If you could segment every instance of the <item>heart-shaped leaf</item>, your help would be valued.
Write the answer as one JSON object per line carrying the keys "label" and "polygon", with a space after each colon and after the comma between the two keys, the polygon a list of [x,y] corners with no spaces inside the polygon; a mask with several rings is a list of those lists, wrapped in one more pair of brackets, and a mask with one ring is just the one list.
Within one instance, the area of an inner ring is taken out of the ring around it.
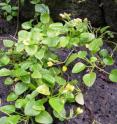
{"label": "heart-shaped leaf", "polygon": [[83,80],[86,86],[91,87],[94,83],[96,79],[96,73],[95,72],[91,72],[87,74],[86,73],[83,77]]}
{"label": "heart-shaped leaf", "polygon": [[82,71],[86,68],[86,65],[80,62],[79,62],[75,64],[72,70],[72,73],[78,73]]}
{"label": "heart-shaped leaf", "polygon": [[117,69],[113,69],[109,75],[109,79],[113,82],[116,82],[117,84]]}

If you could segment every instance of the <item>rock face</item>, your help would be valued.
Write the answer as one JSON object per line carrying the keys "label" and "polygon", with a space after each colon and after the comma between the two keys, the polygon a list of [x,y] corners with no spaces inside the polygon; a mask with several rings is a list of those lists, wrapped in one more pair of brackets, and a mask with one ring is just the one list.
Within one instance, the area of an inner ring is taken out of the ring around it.
{"label": "rock face", "polygon": [[87,17],[91,22],[93,26],[98,27],[96,26],[108,25],[112,27],[110,28],[114,31],[117,31],[117,0],[89,0],[85,0],[81,2],[78,1],[80,0],[64,0],[64,3],[63,0],[45,0],[46,4],[48,4],[50,8],[52,16],[55,20],[60,20],[60,18],[58,16],[59,14],[64,12],[71,13],[72,15],[72,17],[76,17],[85,18]]}
{"label": "rock face", "polygon": [[105,0],[102,0],[103,7],[104,13],[103,15],[105,16],[105,20],[107,24],[107,25],[111,26],[112,29],[117,32],[117,0],[107,0],[109,1]]}

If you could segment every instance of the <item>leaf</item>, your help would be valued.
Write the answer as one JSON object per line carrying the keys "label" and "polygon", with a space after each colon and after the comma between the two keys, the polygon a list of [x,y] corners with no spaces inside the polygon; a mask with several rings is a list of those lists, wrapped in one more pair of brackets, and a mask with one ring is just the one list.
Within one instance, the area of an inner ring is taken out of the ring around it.
{"label": "leaf", "polygon": [[65,94],[64,92],[64,97],[66,100],[66,101],[70,102],[74,102],[75,101],[74,94],[70,92],[66,92]]}
{"label": "leaf", "polygon": [[15,103],[15,107],[20,109],[21,108],[25,106],[28,101],[25,99],[17,99]]}
{"label": "leaf", "polygon": [[7,97],[7,101],[10,102],[10,101],[14,101],[18,98],[18,94],[17,96],[14,92],[11,92]]}
{"label": "leaf", "polygon": [[11,72],[9,69],[3,68],[1,69],[0,70],[0,76],[8,76],[12,73]]}
{"label": "leaf", "polygon": [[95,72],[91,72],[87,74],[86,73],[83,77],[83,80],[86,86],[91,87],[94,83],[96,79],[96,73]]}
{"label": "leaf", "polygon": [[3,40],[3,44],[5,47],[9,47],[9,48],[13,46],[14,45],[14,41],[10,40]]}
{"label": "leaf", "polygon": [[25,107],[25,110],[24,111],[25,115],[30,116],[36,116],[40,114],[40,111],[38,111],[34,109],[33,110],[33,106],[34,106],[36,102],[33,100],[29,101],[28,101]]}
{"label": "leaf", "polygon": [[107,57],[103,59],[103,62],[107,65],[113,65],[114,63],[114,61],[112,57],[111,56],[107,56]]}
{"label": "leaf", "polygon": [[35,55],[38,49],[38,46],[36,45],[31,45],[29,46],[25,46],[25,49],[28,55],[31,56]]}
{"label": "leaf", "polygon": [[35,12],[38,12],[42,14],[47,13],[49,14],[49,10],[48,6],[47,6],[44,4],[36,4],[35,7]]}
{"label": "leaf", "polygon": [[86,68],[86,65],[80,62],[79,62],[75,64],[72,70],[72,73],[78,73],[82,71]]}
{"label": "leaf", "polygon": [[84,105],[84,98],[82,93],[80,92],[76,95],[75,99],[78,104],[83,105]]}
{"label": "leaf", "polygon": [[8,123],[6,124],[18,124],[21,117],[18,115],[11,115],[13,116],[9,116],[7,119]]}
{"label": "leaf", "polygon": [[46,111],[42,111],[40,114],[35,117],[35,121],[38,123],[45,124],[52,124],[53,122],[53,120],[50,114]]}
{"label": "leaf", "polygon": [[79,51],[77,56],[82,59],[86,58],[87,52],[85,51]]}
{"label": "leaf", "polygon": [[12,78],[9,77],[5,79],[4,83],[5,85],[9,85],[13,84],[13,82]]}
{"label": "leaf", "polygon": [[37,52],[35,55],[36,58],[40,60],[43,59],[44,55],[46,51],[46,49],[47,48],[43,47],[38,51]]}
{"label": "leaf", "polygon": [[5,116],[0,118],[0,123],[3,124],[7,124],[7,117]]}
{"label": "leaf", "polygon": [[95,35],[91,33],[81,33],[80,37],[80,41],[81,45],[83,43],[88,43],[94,39],[95,37]]}
{"label": "leaf", "polygon": [[48,74],[44,74],[46,75],[43,75],[43,79],[47,81],[49,84],[54,85],[55,83],[55,79],[52,75]]}
{"label": "leaf", "polygon": [[13,16],[12,15],[8,15],[6,18],[7,21],[11,21],[13,18]]}
{"label": "leaf", "polygon": [[50,98],[49,101],[50,106],[58,113],[61,113],[63,111],[64,107],[64,102],[62,101],[63,100],[57,97],[52,97],[54,98]]}
{"label": "leaf", "polygon": [[67,66],[71,63],[76,59],[78,58],[78,54],[76,53],[72,53],[74,54],[71,54],[69,58],[67,60],[65,65]]}
{"label": "leaf", "polygon": [[56,76],[55,78],[56,82],[60,85],[65,85],[66,84],[66,80],[63,78],[59,76]]}
{"label": "leaf", "polygon": [[67,46],[69,42],[69,37],[62,36],[61,38],[60,36],[59,47],[63,47],[63,48]]}
{"label": "leaf", "polygon": [[42,15],[41,13],[40,19],[42,23],[45,23],[43,24],[49,23],[50,19],[50,17],[48,13],[43,13]]}
{"label": "leaf", "polygon": [[21,68],[16,68],[18,69],[12,70],[12,76],[17,77],[25,76],[28,75],[28,72]]}
{"label": "leaf", "polygon": [[15,90],[14,90],[17,95],[20,95],[24,93],[28,88],[29,87],[25,84],[20,82],[21,83],[17,83],[15,86]]}
{"label": "leaf", "polygon": [[36,90],[38,93],[45,95],[50,95],[49,87],[47,85],[43,84],[39,86],[38,86]]}
{"label": "leaf", "polygon": [[48,45],[48,47],[56,47],[57,46],[59,42],[59,38],[57,37],[49,37],[45,39],[41,42],[44,44]]}
{"label": "leaf", "polygon": [[109,79],[113,82],[117,83],[117,69],[113,69],[109,75]]}
{"label": "leaf", "polygon": [[104,58],[108,56],[108,53],[107,49],[103,49],[99,52],[100,56],[102,56]]}
{"label": "leaf", "polygon": [[8,56],[6,55],[2,56],[2,58],[0,60],[1,64],[5,65],[9,64],[10,60]]}
{"label": "leaf", "polygon": [[0,107],[0,111],[4,113],[11,114],[15,112],[15,106],[13,105],[7,105]]}
{"label": "leaf", "polygon": [[38,71],[40,70],[36,70],[32,73],[31,77],[34,78],[42,78],[42,74]]}
{"label": "leaf", "polygon": [[32,21],[28,21],[26,22],[25,22],[22,24],[22,28],[26,30],[28,30],[32,28]]}
{"label": "leaf", "polygon": [[40,0],[31,0],[31,2],[30,0],[31,4],[36,4],[40,2]]}
{"label": "leaf", "polygon": [[99,39],[94,39],[91,43],[87,45],[87,48],[94,53],[95,53],[100,50],[100,48],[103,44],[103,42],[101,38],[97,38]]}
{"label": "leaf", "polygon": [[23,42],[25,45],[29,45],[30,37],[31,36],[30,32],[23,30],[22,30],[18,32],[18,43],[19,43]]}

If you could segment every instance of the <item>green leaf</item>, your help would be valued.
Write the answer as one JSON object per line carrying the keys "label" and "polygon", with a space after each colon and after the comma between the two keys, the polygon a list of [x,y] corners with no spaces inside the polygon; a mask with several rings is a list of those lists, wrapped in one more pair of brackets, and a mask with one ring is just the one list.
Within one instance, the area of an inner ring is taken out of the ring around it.
{"label": "green leaf", "polygon": [[43,59],[46,49],[47,48],[43,47],[38,51],[37,52],[35,55],[36,58],[40,60]]}
{"label": "green leaf", "polygon": [[65,65],[67,66],[71,63],[76,59],[78,58],[78,54],[76,53],[72,53],[74,54],[71,54],[69,58],[67,60]]}
{"label": "green leaf", "polygon": [[45,124],[52,124],[53,122],[53,120],[50,114],[46,111],[42,111],[40,114],[35,117],[35,121],[38,123]]}
{"label": "green leaf", "polygon": [[86,86],[91,87],[94,83],[96,79],[96,73],[95,72],[91,72],[87,74],[86,73],[83,77],[83,80]]}
{"label": "green leaf", "polygon": [[50,98],[49,101],[50,106],[58,113],[61,113],[63,111],[64,107],[64,102],[62,101],[63,100],[57,97],[52,97],[54,98]]}
{"label": "green leaf", "polygon": [[34,78],[42,78],[42,74],[38,71],[40,70],[36,70],[32,73],[31,77]]}
{"label": "green leaf", "polygon": [[3,40],[3,44],[5,47],[9,47],[9,48],[13,46],[14,45],[14,41],[10,40]]}
{"label": "green leaf", "polygon": [[5,65],[9,64],[10,60],[8,56],[6,55],[2,56],[2,58],[0,60],[1,64]]}
{"label": "green leaf", "polygon": [[8,123],[6,124],[18,124],[21,117],[18,115],[11,115],[13,116],[9,116],[7,119]]}
{"label": "green leaf", "polygon": [[69,37],[62,36],[61,38],[60,36],[59,47],[63,47],[63,48],[67,46],[69,42]]}
{"label": "green leaf", "polygon": [[9,85],[13,84],[13,82],[12,78],[9,77],[5,79],[4,83],[5,85]]}
{"label": "green leaf", "polygon": [[103,49],[99,52],[100,56],[102,56],[104,58],[108,56],[108,53],[107,49]]}
{"label": "green leaf", "polygon": [[26,30],[28,30],[32,28],[32,21],[28,21],[26,22],[25,22],[22,24],[22,28]]}
{"label": "green leaf", "polygon": [[79,51],[77,56],[82,59],[86,58],[87,52],[85,51]]}
{"label": "green leaf", "polygon": [[31,4],[36,4],[40,2],[40,0],[31,0],[31,2],[30,0]]}
{"label": "green leaf", "polygon": [[33,107],[36,103],[34,100],[30,100],[32,101],[28,101],[25,107],[24,113],[26,114],[24,115],[31,116],[36,116],[40,114],[40,111],[35,110]]}
{"label": "green leaf", "polygon": [[45,95],[50,95],[49,87],[47,85],[43,84],[39,86],[38,86],[36,90],[38,93]]}
{"label": "green leaf", "polygon": [[66,84],[66,80],[63,78],[59,76],[56,76],[55,78],[56,82],[60,85],[65,85]]}
{"label": "green leaf", "polygon": [[7,21],[11,21],[13,18],[13,16],[12,15],[8,15],[6,18]]}
{"label": "green leaf", "polygon": [[80,62],[79,62],[75,64],[72,70],[72,73],[78,73],[82,71],[86,68],[86,65]]}
{"label": "green leaf", "polygon": [[56,47],[57,46],[59,42],[59,38],[57,37],[49,37],[45,39],[41,42],[44,44],[48,45],[48,47]]}
{"label": "green leaf", "polygon": [[8,5],[2,7],[1,9],[6,11],[7,13],[11,13],[11,5],[10,5],[6,4]]}
{"label": "green leaf", "polygon": [[107,57],[103,59],[103,62],[107,65],[113,65],[114,63],[114,61],[112,57],[111,56],[107,56]]}
{"label": "green leaf", "polygon": [[109,75],[109,79],[113,82],[117,83],[117,69],[113,69]]}
{"label": "green leaf", "polygon": [[50,17],[48,13],[43,13],[42,15],[41,13],[40,19],[42,23],[45,23],[43,24],[49,23],[50,19]]}
{"label": "green leaf", "polygon": [[52,75],[48,74],[44,74],[46,75],[43,75],[43,79],[47,81],[49,84],[54,85],[55,83],[55,79]]}
{"label": "green leaf", "polygon": [[82,93],[80,92],[76,95],[75,99],[78,104],[83,105],[84,105],[84,98]]}
{"label": "green leaf", "polygon": [[94,39],[95,37],[95,35],[91,33],[82,33],[80,36],[80,41],[81,45],[83,43],[88,43]]}
{"label": "green leaf", "polygon": [[11,92],[7,97],[7,101],[10,102],[10,101],[14,101],[18,98],[18,94],[17,96],[14,92]]}
{"label": "green leaf", "polygon": [[17,68],[16,70],[12,70],[12,76],[17,77],[25,76],[28,75],[28,72],[21,68]]}
{"label": "green leaf", "polygon": [[97,58],[95,57],[91,57],[90,60],[90,62],[96,62],[97,60]]}
{"label": "green leaf", "polygon": [[27,31],[23,30],[22,30],[18,32],[18,41],[19,43],[23,42],[24,44],[25,45],[29,45],[30,37],[31,37],[31,33]]}
{"label": "green leaf", "polygon": [[15,90],[14,90],[17,95],[20,95],[24,93],[28,88],[28,86],[26,84],[22,83],[17,83],[15,86]]}
{"label": "green leaf", "polygon": [[25,106],[28,101],[25,99],[17,99],[15,103],[15,107],[20,109],[21,108]]}
{"label": "green leaf", "polygon": [[29,46],[25,46],[25,49],[28,55],[31,56],[35,55],[38,49],[38,46],[36,45],[31,45]]}
{"label": "green leaf", "polygon": [[5,116],[0,118],[0,123],[3,124],[7,124],[7,117]]}
{"label": "green leaf", "polygon": [[4,113],[11,114],[15,112],[15,106],[13,105],[7,105],[0,107],[0,111]]}
{"label": "green leaf", "polygon": [[94,53],[95,53],[100,50],[100,46],[101,48],[103,44],[103,42],[101,38],[97,38],[99,39],[95,39],[89,44],[87,44],[87,48]]}
{"label": "green leaf", "polygon": [[1,69],[0,70],[0,76],[8,76],[12,73],[11,72],[9,69],[3,68]]}
{"label": "green leaf", "polygon": [[35,12],[38,12],[42,14],[47,13],[49,14],[49,10],[48,6],[47,6],[44,4],[36,4],[35,7]]}

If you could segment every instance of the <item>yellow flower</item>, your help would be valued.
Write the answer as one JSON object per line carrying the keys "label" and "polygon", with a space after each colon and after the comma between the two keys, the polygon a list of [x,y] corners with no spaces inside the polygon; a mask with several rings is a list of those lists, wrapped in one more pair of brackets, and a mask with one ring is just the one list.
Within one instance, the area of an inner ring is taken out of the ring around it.
{"label": "yellow flower", "polygon": [[62,69],[63,72],[66,72],[67,70],[67,66],[63,66]]}
{"label": "yellow flower", "polygon": [[65,90],[70,91],[70,92],[74,91],[75,87],[73,85],[69,84],[67,84],[65,88]]}
{"label": "yellow flower", "polygon": [[47,62],[48,67],[49,67],[53,66],[53,62],[49,61],[50,62]]}
{"label": "yellow flower", "polygon": [[76,109],[76,113],[78,114],[82,114],[83,113],[83,109],[79,107]]}

